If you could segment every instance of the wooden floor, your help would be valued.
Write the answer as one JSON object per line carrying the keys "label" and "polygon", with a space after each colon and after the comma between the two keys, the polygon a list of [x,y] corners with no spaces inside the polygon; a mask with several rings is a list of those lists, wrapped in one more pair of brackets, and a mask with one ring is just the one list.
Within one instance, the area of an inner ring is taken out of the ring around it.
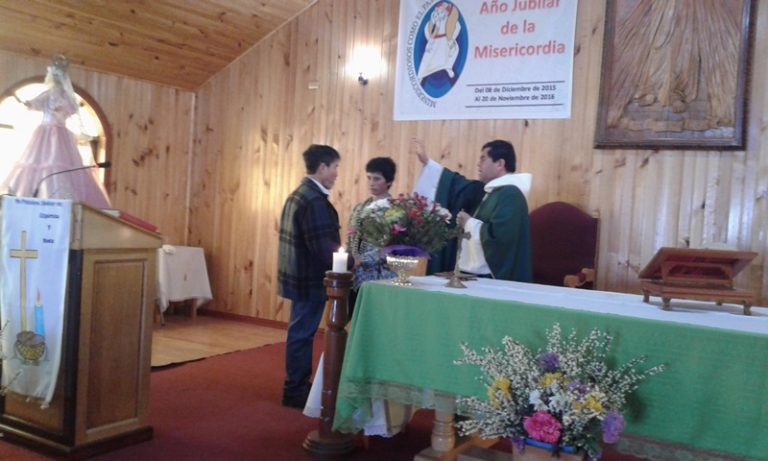
{"label": "wooden floor", "polygon": [[157,321],[154,326],[152,348],[152,366],[154,367],[189,361],[236,351],[254,348],[285,341],[286,330],[208,316],[197,316],[194,320],[183,313],[179,313],[171,315],[165,315],[165,325],[161,326]]}

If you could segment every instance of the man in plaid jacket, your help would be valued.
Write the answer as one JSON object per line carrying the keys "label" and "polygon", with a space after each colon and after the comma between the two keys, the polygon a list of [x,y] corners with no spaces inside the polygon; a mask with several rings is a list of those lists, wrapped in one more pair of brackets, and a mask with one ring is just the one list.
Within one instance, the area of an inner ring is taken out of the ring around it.
{"label": "man in plaid jacket", "polygon": [[[289,195],[282,210],[279,237],[278,282],[279,295],[292,301],[290,322],[288,328],[285,363],[286,371],[282,402],[284,406],[303,408],[309,393],[312,362],[312,343],[324,311],[326,297],[323,282],[326,271],[332,268],[332,255],[341,246],[339,218],[335,209],[328,199],[329,192],[337,179],[340,155],[333,147],[322,145],[311,145],[303,154],[307,175],[296,190]],[[351,256],[347,267],[352,267]]]}

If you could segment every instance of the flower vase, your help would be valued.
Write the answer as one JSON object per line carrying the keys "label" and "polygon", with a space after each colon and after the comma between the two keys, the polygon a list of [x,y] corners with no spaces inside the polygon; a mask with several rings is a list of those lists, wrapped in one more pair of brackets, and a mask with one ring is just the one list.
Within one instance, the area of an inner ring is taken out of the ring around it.
{"label": "flower vase", "polygon": [[558,452],[557,457],[553,457],[554,446],[550,444],[528,439],[523,443],[517,443],[513,442],[513,452],[512,461],[551,461],[554,459],[561,461],[585,461],[585,454],[581,452],[575,452],[571,447],[565,447]]}

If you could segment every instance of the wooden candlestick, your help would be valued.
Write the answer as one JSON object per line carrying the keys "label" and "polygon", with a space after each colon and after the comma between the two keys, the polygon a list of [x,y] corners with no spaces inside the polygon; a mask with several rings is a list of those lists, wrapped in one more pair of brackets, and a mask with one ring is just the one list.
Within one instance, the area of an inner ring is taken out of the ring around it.
{"label": "wooden candlestick", "polygon": [[323,372],[323,386],[321,396],[321,415],[318,429],[309,433],[303,444],[304,449],[313,454],[323,456],[340,455],[352,452],[356,449],[353,435],[336,432],[332,430],[335,413],[335,405],[346,342],[347,334],[344,328],[348,320],[348,304],[349,294],[352,284],[353,274],[348,272],[337,272],[327,271],[324,281],[327,297],[326,305],[328,314],[325,336],[325,350]]}

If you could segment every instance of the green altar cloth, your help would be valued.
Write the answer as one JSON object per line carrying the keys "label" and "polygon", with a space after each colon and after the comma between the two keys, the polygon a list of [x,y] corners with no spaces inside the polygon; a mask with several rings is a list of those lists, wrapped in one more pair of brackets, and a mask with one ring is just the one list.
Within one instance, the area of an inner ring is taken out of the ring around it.
{"label": "green altar cloth", "polygon": [[[566,336],[574,327],[582,337],[596,327],[615,336],[610,359],[622,364],[639,355],[648,356],[645,365],[667,364],[667,370],[642,382],[625,409],[626,433],[671,444],[679,444],[699,450],[713,450],[745,458],[768,459],[768,367],[764,364],[768,351],[768,328],[750,332],[569,308],[503,299],[489,299],[469,294],[473,290],[444,292],[396,286],[383,282],[363,284],[358,296],[346,349],[338,392],[334,429],[344,432],[358,432],[369,418],[372,400],[386,399],[417,407],[452,411],[456,396],[488,397],[482,383],[475,378],[481,374],[478,367],[452,363],[463,355],[458,344],[463,340],[476,350],[484,346],[501,347],[501,338],[509,336],[535,350],[546,345],[545,331],[559,321]],[[609,294],[622,302],[639,304],[634,309],[647,309],[655,315],[698,315],[694,312],[663,312],[656,306],[642,303],[640,295]],[[504,283],[521,292],[530,286],[535,299],[536,290],[564,290],[539,285],[492,281],[478,281],[481,291],[484,283],[496,290]],[[768,325],[767,311],[752,320]]]}

